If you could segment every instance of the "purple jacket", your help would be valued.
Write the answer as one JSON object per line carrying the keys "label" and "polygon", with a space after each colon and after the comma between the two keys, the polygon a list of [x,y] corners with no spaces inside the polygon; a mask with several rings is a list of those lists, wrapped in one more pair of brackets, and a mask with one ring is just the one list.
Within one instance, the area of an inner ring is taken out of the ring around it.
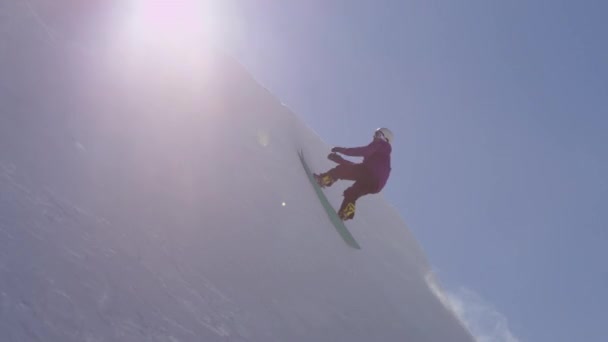
{"label": "purple jacket", "polygon": [[361,147],[349,148],[342,148],[337,151],[347,156],[360,157],[364,157],[362,164],[365,165],[370,172],[372,177],[376,180],[377,187],[376,188],[376,192],[380,192],[385,185],[389,177],[391,170],[391,159],[390,155],[392,151],[391,145],[386,141],[378,139],[374,139],[369,145]]}

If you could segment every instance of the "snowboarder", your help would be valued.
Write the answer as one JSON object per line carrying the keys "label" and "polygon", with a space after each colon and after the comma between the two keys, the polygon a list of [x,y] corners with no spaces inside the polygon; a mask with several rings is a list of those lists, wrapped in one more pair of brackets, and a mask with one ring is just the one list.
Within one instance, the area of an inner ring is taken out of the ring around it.
{"label": "snowboarder", "polygon": [[[313,174],[317,182],[322,188],[331,186],[336,180],[351,180],[356,182],[344,191],[344,199],[338,212],[339,217],[343,220],[348,220],[354,218],[356,200],[365,195],[377,193],[381,191],[385,185],[389,177],[391,169],[391,164],[390,155],[392,150],[393,134],[388,128],[380,128],[375,131],[372,142],[366,146],[351,148],[336,147],[332,148],[331,153],[327,157],[340,165],[321,174]],[[340,153],[349,156],[364,158],[362,163],[354,163],[344,159],[337,154]]]}

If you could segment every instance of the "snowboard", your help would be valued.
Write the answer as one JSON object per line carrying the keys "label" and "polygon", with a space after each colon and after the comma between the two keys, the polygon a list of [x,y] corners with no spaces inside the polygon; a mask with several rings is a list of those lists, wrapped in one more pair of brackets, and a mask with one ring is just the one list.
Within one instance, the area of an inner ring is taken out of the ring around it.
{"label": "snowboard", "polygon": [[315,192],[335,229],[347,245],[356,249],[362,249],[358,243],[342,221],[333,207],[316,181],[312,172],[306,162],[302,151],[300,150],[298,153],[300,160],[308,178],[315,191]]}

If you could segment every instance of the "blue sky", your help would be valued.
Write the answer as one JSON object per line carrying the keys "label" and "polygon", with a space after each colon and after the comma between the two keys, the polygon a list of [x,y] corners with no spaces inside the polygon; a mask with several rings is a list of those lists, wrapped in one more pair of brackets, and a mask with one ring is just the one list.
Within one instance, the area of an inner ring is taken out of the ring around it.
{"label": "blue sky", "polygon": [[608,231],[608,177],[608,103],[608,49],[605,41],[607,4],[600,1],[476,1],[399,1],[279,1],[233,2],[232,10],[239,19],[239,31],[224,43],[257,79],[331,144],[349,147],[366,144],[377,126],[389,126],[395,133],[393,175],[384,194],[399,211],[424,248],[443,283],[452,291],[472,291],[507,318],[510,330],[522,341],[601,341],[607,334],[605,308],[608,304]]}

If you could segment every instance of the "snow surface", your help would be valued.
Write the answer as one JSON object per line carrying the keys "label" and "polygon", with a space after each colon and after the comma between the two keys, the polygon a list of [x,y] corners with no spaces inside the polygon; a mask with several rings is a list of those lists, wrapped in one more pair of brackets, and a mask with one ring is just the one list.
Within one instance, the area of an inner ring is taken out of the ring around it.
{"label": "snow surface", "polygon": [[[313,170],[324,170],[332,165],[325,157],[330,147],[229,57],[207,51],[195,51],[187,63],[177,66],[151,58],[134,62],[126,51],[110,44],[91,48],[61,43],[26,7],[13,2],[3,5],[0,43],[0,341],[22,342],[29,341],[181,341],[473,341],[472,336],[436,296],[426,280],[430,272],[424,255],[399,215],[379,194],[360,199],[356,220],[346,223],[363,250],[350,249],[341,239],[329,221],[301,167],[295,150],[302,147]],[[336,207],[341,200],[341,192],[349,183],[338,183],[326,192]]]}

